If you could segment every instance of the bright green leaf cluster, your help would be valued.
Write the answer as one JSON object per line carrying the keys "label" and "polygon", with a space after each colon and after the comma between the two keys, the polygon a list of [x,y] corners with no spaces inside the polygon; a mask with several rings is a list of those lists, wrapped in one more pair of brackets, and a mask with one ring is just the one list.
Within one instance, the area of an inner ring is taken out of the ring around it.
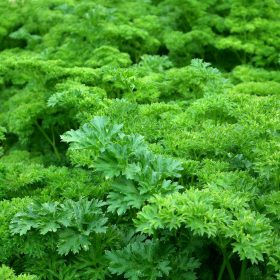
{"label": "bright green leaf cluster", "polygon": [[12,269],[4,265],[3,264],[0,268],[0,275],[1,279],[10,280],[34,280],[39,279],[35,276],[33,276],[24,274],[17,276],[14,273]]}
{"label": "bright green leaf cluster", "polygon": [[125,213],[128,209],[133,208],[139,209],[152,194],[160,192],[166,193],[177,190],[181,188],[178,184],[167,179],[174,177],[180,177],[180,172],[182,169],[180,162],[163,156],[152,153],[148,148],[142,136],[136,135],[126,135],[121,132],[122,125],[117,125],[110,123],[109,119],[104,117],[95,117],[91,122],[82,126],[80,130],[66,132],[62,137],[63,141],[70,143],[70,150],[87,150],[90,157],[87,164],[90,167],[101,173],[104,179],[112,179],[112,192],[108,194],[109,211],[117,211],[119,215]]}
{"label": "bright green leaf cluster", "polygon": [[10,229],[13,234],[25,235],[28,232],[32,230],[37,230],[42,236],[52,232],[57,233],[58,237],[57,242],[57,249],[59,254],[66,255],[71,251],[76,254],[81,250],[88,250],[90,243],[89,238],[92,233],[102,233],[106,232],[106,225],[107,220],[102,212],[101,207],[105,204],[96,200],[81,199],[76,202],[71,200],[67,200],[63,204],[55,203],[35,203],[28,208],[26,212],[21,212],[17,213],[11,222]]}
{"label": "bright green leaf cluster", "polygon": [[151,200],[149,205],[145,206],[142,211],[138,213],[136,223],[138,230],[142,232],[152,234],[156,230],[165,228],[170,230],[177,229],[181,227],[190,228],[193,233],[201,236],[205,235],[211,238],[219,240],[219,246],[223,247],[230,243],[233,247],[233,252],[237,252],[241,259],[248,259],[253,262],[263,261],[263,255],[270,253],[273,240],[271,227],[268,219],[248,209],[248,198],[242,197],[238,192],[233,193],[224,191],[221,197],[219,191],[214,191],[209,189],[199,190],[191,189],[181,194],[177,193],[165,197],[157,196]]}

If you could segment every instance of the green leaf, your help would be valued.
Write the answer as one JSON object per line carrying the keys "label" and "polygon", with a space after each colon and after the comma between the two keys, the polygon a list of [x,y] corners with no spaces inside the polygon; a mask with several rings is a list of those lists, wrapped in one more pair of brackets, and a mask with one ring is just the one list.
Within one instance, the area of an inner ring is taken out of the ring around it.
{"label": "green leaf", "polygon": [[113,192],[112,190],[107,197],[108,201],[108,210],[109,212],[113,212],[117,211],[118,215],[122,215],[127,211],[132,208],[134,208],[139,209],[147,198],[145,196],[141,195],[140,194],[133,182],[133,181],[123,179],[123,180],[116,181],[112,183]]}
{"label": "green leaf", "polygon": [[133,280],[146,279],[156,279],[168,276],[171,270],[170,263],[168,258],[168,254],[160,254],[160,248],[159,243],[155,241],[149,241],[141,242],[137,241],[129,244],[121,250],[111,251],[107,251],[106,254],[107,257],[110,261],[109,269],[113,274],[122,275],[127,279]]}
{"label": "green leaf", "polygon": [[109,119],[105,117],[95,117],[90,123],[82,125],[81,129],[75,131],[73,130],[67,132],[61,136],[62,141],[69,143],[71,143],[71,149],[90,149],[88,148],[94,149],[97,151],[102,152],[106,146],[106,145],[110,143],[114,138],[122,129],[122,125],[113,125],[109,124]]}
{"label": "green leaf", "polygon": [[84,250],[86,251],[88,250],[91,243],[88,236],[84,234],[81,234],[76,231],[69,229],[62,231],[59,235],[59,240],[57,246],[59,255],[65,255],[69,254],[70,251],[74,253],[75,254],[80,252],[80,250]]}

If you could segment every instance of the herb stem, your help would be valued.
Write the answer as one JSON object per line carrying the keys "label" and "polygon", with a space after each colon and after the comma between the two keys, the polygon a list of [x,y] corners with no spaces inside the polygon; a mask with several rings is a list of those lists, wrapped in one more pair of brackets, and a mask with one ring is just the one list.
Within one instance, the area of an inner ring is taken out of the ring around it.
{"label": "herb stem", "polygon": [[220,268],[217,280],[221,280],[226,266],[226,261],[224,257],[223,262]]}
{"label": "herb stem", "polygon": [[[57,158],[59,161],[61,158],[61,157],[59,153],[55,144],[54,135],[53,136],[53,141],[52,141],[43,128],[39,125],[37,121],[35,123],[36,126],[47,141],[52,147]],[[53,131],[52,132],[53,134]]]}
{"label": "herb stem", "polygon": [[222,247],[221,250],[223,257],[223,262],[220,269],[218,277],[218,280],[221,280],[226,266],[229,275],[229,279],[231,280],[235,280],[234,272],[233,271],[231,266],[230,259],[232,255],[232,253],[228,255],[225,249],[225,248]]}
{"label": "herb stem", "polygon": [[232,254],[228,255],[227,255],[226,251],[223,251],[224,258],[226,262],[226,264],[227,270],[229,274],[230,280],[235,280],[234,272],[233,271],[231,266],[230,259]]}
{"label": "herb stem", "polygon": [[239,280],[243,280],[246,272],[246,266],[247,262],[246,264],[246,259],[242,261],[240,274],[239,279]]}

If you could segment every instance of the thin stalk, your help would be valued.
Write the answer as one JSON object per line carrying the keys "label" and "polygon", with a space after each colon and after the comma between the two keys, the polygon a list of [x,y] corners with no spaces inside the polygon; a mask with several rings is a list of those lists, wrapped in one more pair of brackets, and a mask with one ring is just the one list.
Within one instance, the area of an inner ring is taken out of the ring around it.
{"label": "thin stalk", "polygon": [[[231,280],[235,280],[234,272],[233,271],[231,266],[230,259],[232,255],[232,253],[228,255],[225,249],[225,248],[221,247],[223,248],[220,247],[223,257],[223,262],[220,268],[218,276],[218,280],[221,280],[223,276],[225,268],[226,266],[229,275],[229,279]],[[215,243],[217,244],[216,241]]]}
{"label": "thin stalk", "polygon": [[246,267],[247,263],[246,264],[246,259],[242,261],[242,263],[240,273],[239,280],[243,280],[245,276],[246,271]]}
{"label": "thin stalk", "polygon": [[178,182],[180,185],[184,185],[183,179],[182,176],[181,176],[178,181]]}
{"label": "thin stalk", "polygon": [[194,181],[194,175],[192,175],[191,178],[191,185],[193,185]]}
{"label": "thin stalk", "polygon": [[230,258],[232,257],[233,253],[232,251],[229,255],[226,250],[226,246],[227,245],[223,244],[222,240],[216,241],[215,239],[214,241],[214,245],[215,243],[217,247],[219,247],[223,256],[223,262],[220,268],[220,269],[217,280],[221,280],[222,278],[226,267],[229,275],[229,279],[231,280],[235,280],[235,278],[230,262]]}
{"label": "thin stalk", "polygon": [[226,266],[226,261],[224,257],[223,262],[220,268],[217,280],[221,280]]}
{"label": "thin stalk", "polygon": [[55,145],[55,138],[54,129],[52,125],[51,129],[52,135],[52,141]]}
{"label": "thin stalk", "polygon": [[229,274],[230,280],[235,280],[235,278],[231,265],[229,260],[227,258],[226,265],[227,269]]}
{"label": "thin stalk", "polygon": [[222,248],[222,252],[224,259],[225,263],[230,279],[231,280],[235,280],[235,277],[231,266],[230,259],[232,255],[233,254],[227,255],[227,253],[224,248]]}
{"label": "thin stalk", "polygon": [[52,147],[57,158],[59,161],[61,158],[61,157],[57,149],[55,144],[54,135],[53,136],[53,142],[50,138],[45,131],[38,123],[39,122],[35,122],[36,127],[38,128],[41,133],[47,141]]}
{"label": "thin stalk", "polygon": [[241,57],[238,53],[239,52],[235,51],[234,52],[238,59],[241,64],[243,60]]}

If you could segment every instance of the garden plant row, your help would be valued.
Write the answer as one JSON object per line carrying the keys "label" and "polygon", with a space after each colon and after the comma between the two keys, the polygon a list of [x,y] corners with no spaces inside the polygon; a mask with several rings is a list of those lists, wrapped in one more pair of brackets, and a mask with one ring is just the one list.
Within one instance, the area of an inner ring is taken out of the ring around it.
{"label": "garden plant row", "polygon": [[152,280],[160,279],[245,280],[265,280],[280,279],[280,16],[280,2],[275,0],[0,0],[0,280],[103,280],[107,279]]}

